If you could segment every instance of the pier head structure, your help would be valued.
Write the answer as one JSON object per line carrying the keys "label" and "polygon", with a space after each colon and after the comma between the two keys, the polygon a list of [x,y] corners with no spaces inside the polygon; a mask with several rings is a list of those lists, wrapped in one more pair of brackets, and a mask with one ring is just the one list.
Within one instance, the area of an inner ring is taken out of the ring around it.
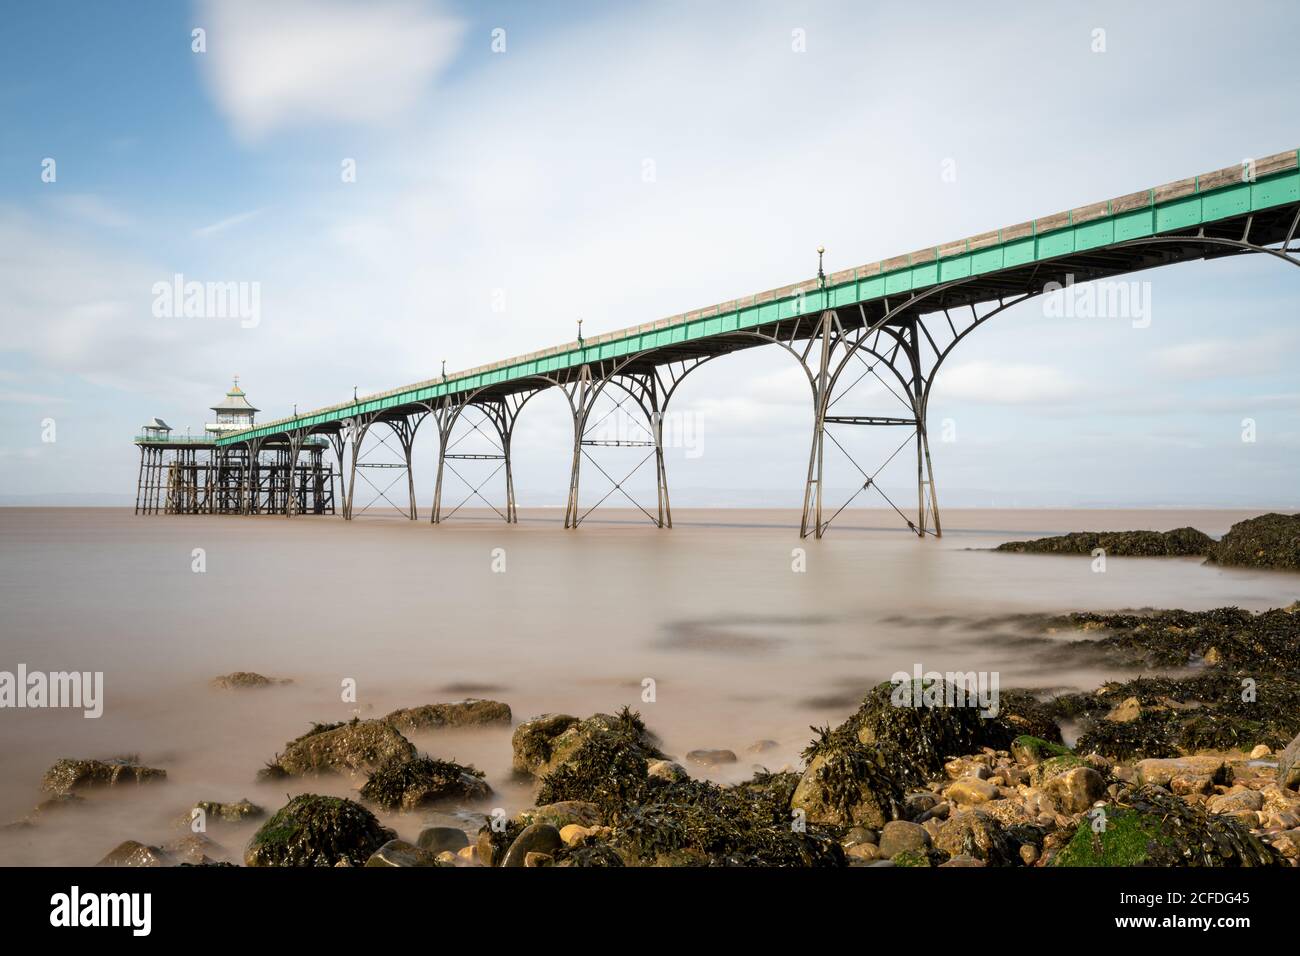
{"label": "pier head structure", "polygon": [[[1297,151],[1286,151],[827,275],[819,265],[815,277],[637,326],[585,337],[552,348],[437,377],[280,420],[223,432],[212,442],[235,470],[227,476],[249,510],[291,512],[302,500],[259,485],[259,456],[275,448],[286,474],[296,474],[298,456],[313,442],[328,442],[339,459],[344,518],[352,519],[359,477],[413,521],[419,516],[410,450],[421,426],[437,430],[438,460],[432,481],[419,487],[431,496],[430,520],[438,524],[459,509],[445,494],[464,457],[495,461],[491,490],[481,481],[466,498],[486,502],[507,522],[517,521],[510,443],[529,400],[549,388],[564,394],[574,424],[564,526],[576,529],[593,508],[617,493],[628,496],[625,479],[600,467],[590,455],[595,446],[627,448],[633,469],[654,468],[656,501],[634,503],[657,527],[671,527],[672,520],[664,458],[663,417],[682,380],[704,364],[742,350],[765,346],[780,349],[797,363],[808,383],[810,434],[800,534],[820,538],[842,510],[854,502],[883,502],[899,514],[900,524],[921,537],[943,533],[926,411],[937,374],[959,343],[990,319],[1027,300],[1068,287],[1178,263],[1252,254],[1300,267],[1300,165]],[[883,461],[855,462],[837,436],[856,428],[886,428],[899,438]],[[635,440],[601,439],[597,400],[610,400],[642,421],[644,434]],[[825,486],[828,447],[847,458],[855,470],[855,490],[843,501],[829,501]],[[876,481],[882,467],[901,456],[915,472],[915,499],[895,501]],[[893,404],[882,414],[852,414],[844,400],[865,381]],[[472,455],[459,451],[466,426],[491,441],[491,451]],[[390,448],[398,461],[381,464],[368,460],[366,437]],[[394,470],[382,487],[366,475],[367,466]]]}
{"label": "pier head structure", "polygon": [[176,435],[166,422],[156,417],[144,425],[134,440],[141,454],[135,510],[136,514],[241,514],[278,513],[335,514],[334,468],[324,455],[329,440],[316,436],[302,436],[297,440],[274,440],[223,447],[217,443],[220,437],[254,428],[257,410],[249,401],[236,380],[221,402],[212,407],[215,420],[205,425],[202,436]]}

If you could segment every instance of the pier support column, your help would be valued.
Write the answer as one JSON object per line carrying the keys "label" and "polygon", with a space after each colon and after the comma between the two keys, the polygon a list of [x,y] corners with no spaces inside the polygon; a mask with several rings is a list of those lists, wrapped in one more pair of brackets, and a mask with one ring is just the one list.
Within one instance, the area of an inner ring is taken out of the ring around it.
{"label": "pier support column", "polygon": [[828,310],[822,313],[814,338],[819,358],[813,387],[814,407],[813,428],[799,536],[804,539],[811,533],[816,538],[821,538],[825,529],[823,517],[824,445],[828,404],[831,387],[830,370],[834,313]]}

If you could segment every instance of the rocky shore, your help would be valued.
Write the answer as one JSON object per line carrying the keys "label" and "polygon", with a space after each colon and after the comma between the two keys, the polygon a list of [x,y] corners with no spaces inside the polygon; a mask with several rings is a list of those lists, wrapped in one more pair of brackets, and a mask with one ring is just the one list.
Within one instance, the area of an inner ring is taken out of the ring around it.
{"label": "rocky shore", "polygon": [[[800,767],[764,771],[729,787],[693,776],[686,763],[704,769],[737,760],[731,751],[699,749],[676,760],[638,713],[536,716],[518,723],[502,701],[468,700],[406,708],[380,718],[317,725],[282,746],[253,777],[301,784],[330,776],[351,782],[351,798],[301,792],[273,811],[247,801],[178,803],[177,820],[188,834],[161,846],[126,840],[101,859],[101,865],[398,866],[1298,866],[1300,860],[1300,604],[1255,615],[1232,607],[1202,612],[1154,611],[1019,618],[1020,629],[1037,634],[1039,650],[1064,662],[1106,664],[1157,672],[1083,692],[1001,690],[994,709],[950,703],[965,697],[942,677],[872,687],[842,724],[814,729]],[[492,808],[493,783],[475,767],[420,752],[404,734],[434,728],[512,727],[512,773],[532,786],[534,805],[511,816]],[[97,788],[171,787],[164,772],[129,755],[100,760],[61,759],[44,775],[42,804],[9,830],[53,826]],[[213,683],[233,693],[274,693],[278,682],[243,673]],[[221,844],[222,829],[253,821],[261,824],[241,851]]]}
{"label": "rocky shore", "polygon": [[1234,524],[1225,536],[1217,541],[1195,528],[1185,527],[1167,531],[1078,532],[1024,541],[1005,542],[994,550],[1015,553],[1088,555],[1099,549],[1114,557],[1205,557],[1207,563],[1228,566],[1300,570],[1300,516],[1270,513]]}

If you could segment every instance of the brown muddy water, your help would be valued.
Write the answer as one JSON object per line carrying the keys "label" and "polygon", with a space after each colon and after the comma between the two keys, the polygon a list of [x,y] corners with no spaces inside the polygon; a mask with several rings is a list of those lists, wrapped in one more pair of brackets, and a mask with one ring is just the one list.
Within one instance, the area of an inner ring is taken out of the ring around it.
{"label": "brown muddy water", "polygon": [[[680,511],[672,531],[659,531],[622,512],[597,513],[577,532],[562,530],[559,511],[523,511],[517,527],[475,518],[434,526],[379,513],[348,523],[336,518],[138,517],[118,509],[0,509],[0,671],[104,671],[104,715],[87,720],[79,710],[0,710],[0,824],[25,816],[39,800],[41,775],[58,758],[132,754],[169,774],[165,784],[89,794],[86,804],[46,817],[37,827],[0,833],[0,864],[91,865],[126,838],[156,845],[186,835],[181,821],[195,801],[249,799],[272,810],[300,791],[347,795],[355,784],[344,779],[255,783],[255,771],[312,723],[381,715],[399,707],[478,696],[506,701],[519,721],[549,710],[584,715],[631,705],[677,758],[696,748],[731,748],[740,762],[695,773],[728,783],[765,767],[797,766],[811,726],[842,721],[866,689],[900,670],[997,672],[1001,687],[1088,688],[1118,673],[1059,668],[1040,651],[1055,638],[1004,619],[1008,615],[1151,606],[1199,609],[1235,604],[1259,612],[1300,598],[1297,575],[1207,567],[1198,559],[1109,559],[1105,573],[1094,573],[1090,558],[1000,554],[987,550],[1001,541],[1078,530],[1165,529],[1190,524],[1216,536],[1253,511],[948,511],[943,539],[916,540],[886,511],[846,512],[823,541],[798,541],[796,514],[758,511]],[[514,811],[530,803],[529,787],[510,780],[510,729],[433,731],[411,737],[420,750],[484,769],[497,795],[478,809]],[[294,680],[288,687],[220,692],[208,680],[238,669]],[[237,862],[254,825],[210,831]],[[383,816],[407,840],[436,813]],[[356,680],[357,703],[342,700],[343,680]],[[777,742],[758,757],[745,751],[760,739]],[[798,547],[806,551],[806,572],[792,571]],[[193,571],[196,548],[205,550],[206,571]],[[645,680],[654,680],[654,701],[643,701]]]}

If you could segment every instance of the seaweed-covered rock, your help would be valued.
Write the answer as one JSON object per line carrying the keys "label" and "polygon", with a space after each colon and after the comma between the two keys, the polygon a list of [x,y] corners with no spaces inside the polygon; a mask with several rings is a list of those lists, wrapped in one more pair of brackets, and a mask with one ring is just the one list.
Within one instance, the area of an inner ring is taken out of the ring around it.
{"label": "seaweed-covered rock", "polygon": [[1098,819],[1083,819],[1069,842],[1050,860],[1053,866],[1149,866],[1160,867],[1183,866],[1222,867],[1283,865],[1281,856],[1229,816],[1209,814],[1204,808],[1189,803],[1156,786],[1147,786],[1121,792],[1115,803],[1097,812],[1105,814]]}
{"label": "seaweed-covered rock", "polygon": [[600,714],[571,725],[550,742],[550,758],[543,767],[544,774],[537,799],[539,805],[575,800],[595,803],[607,818],[615,818],[624,807],[638,799],[647,782],[649,761],[664,758],[638,715],[625,707],[617,716]]}
{"label": "seaweed-covered rock", "polygon": [[707,781],[689,780],[672,783],[657,780],[649,784],[640,802],[626,809],[614,827],[611,844],[628,864],[664,866],[695,865],[845,866],[844,852],[832,832],[792,815],[790,798],[797,781],[797,775],[760,773],[751,780],[732,787],[722,787]]}
{"label": "seaweed-covered rock", "polygon": [[247,866],[331,866],[340,865],[363,866],[374,852],[397,835],[392,830],[383,826],[368,809],[352,801],[338,797],[304,794],[296,797],[274,814],[256,833],[245,850],[244,861]]}
{"label": "seaweed-covered rock", "polygon": [[886,823],[903,815],[905,788],[899,766],[901,759],[890,746],[867,746],[852,738],[833,738],[830,732],[805,753],[807,766],[791,798],[791,808],[803,812],[808,822],[844,826],[859,825],[879,830]]}
{"label": "seaweed-covered rock", "polygon": [[1222,565],[1300,570],[1300,515],[1286,515],[1271,513],[1236,523],[1209,551],[1209,562]]}
{"label": "seaweed-covered rock", "polygon": [[[1020,732],[1004,718],[999,694],[997,714],[984,715],[972,693],[947,681],[912,680],[896,684],[888,681],[878,685],[866,694],[860,707],[847,720],[832,731],[820,732],[822,739],[808,749],[814,753],[854,739],[865,746],[891,748],[900,759],[898,770],[909,783],[922,784],[929,775],[938,773],[951,756],[978,752],[983,746],[1005,749]],[[1017,698],[1016,703],[1025,712],[1030,706],[1026,698]]]}
{"label": "seaweed-covered rock", "polygon": [[215,677],[210,683],[214,688],[226,690],[235,689],[253,689],[290,684],[292,680],[286,679],[270,678],[255,672],[232,672],[232,673]]}
{"label": "seaweed-covered rock", "polygon": [[622,748],[634,748],[645,760],[665,758],[653,736],[638,716],[625,707],[618,715],[596,714],[584,720],[564,715],[544,715],[521,724],[514,732],[512,739],[514,769],[518,773],[544,777],[554,771],[588,745],[594,743],[617,744]]}
{"label": "seaweed-covered rock", "polygon": [[544,714],[521,723],[512,734],[512,768],[518,775],[539,775],[545,772],[551,763],[553,754],[552,744],[566,731],[580,722],[579,718],[565,714]]}
{"label": "seaweed-covered rock", "polygon": [[1094,549],[1101,548],[1110,556],[1202,556],[1208,554],[1214,542],[1208,535],[1189,526],[1165,532],[1148,531],[1096,532],[1076,532],[1026,541],[1006,542],[994,550],[1017,553],[1090,555]]}
{"label": "seaweed-covered rock", "polygon": [[354,720],[348,723],[316,725],[307,733],[287,743],[283,753],[279,755],[262,771],[261,776],[273,779],[280,776],[299,776],[368,770],[390,762],[414,759],[417,754],[414,746],[388,723],[378,720]]}
{"label": "seaweed-covered rock", "polygon": [[65,758],[58,761],[44,774],[40,788],[47,793],[65,794],[82,789],[157,782],[166,779],[166,771],[139,765],[137,757],[123,757],[106,760]]}
{"label": "seaweed-covered rock", "polygon": [[447,727],[509,725],[513,719],[510,707],[505,703],[483,699],[466,699],[461,701],[431,704],[396,710],[382,719],[400,731],[416,731]]}
{"label": "seaweed-covered rock", "polygon": [[622,867],[626,865],[621,857],[613,847],[603,842],[594,841],[561,848],[553,854],[553,866],[564,867]]}
{"label": "seaweed-covered rock", "polygon": [[410,810],[451,800],[472,801],[486,798],[493,792],[485,781],[483,772],[471,766],[421,756],[408,759],[391,760],[377,767],[360,790],[361,797],[387,810]]}

